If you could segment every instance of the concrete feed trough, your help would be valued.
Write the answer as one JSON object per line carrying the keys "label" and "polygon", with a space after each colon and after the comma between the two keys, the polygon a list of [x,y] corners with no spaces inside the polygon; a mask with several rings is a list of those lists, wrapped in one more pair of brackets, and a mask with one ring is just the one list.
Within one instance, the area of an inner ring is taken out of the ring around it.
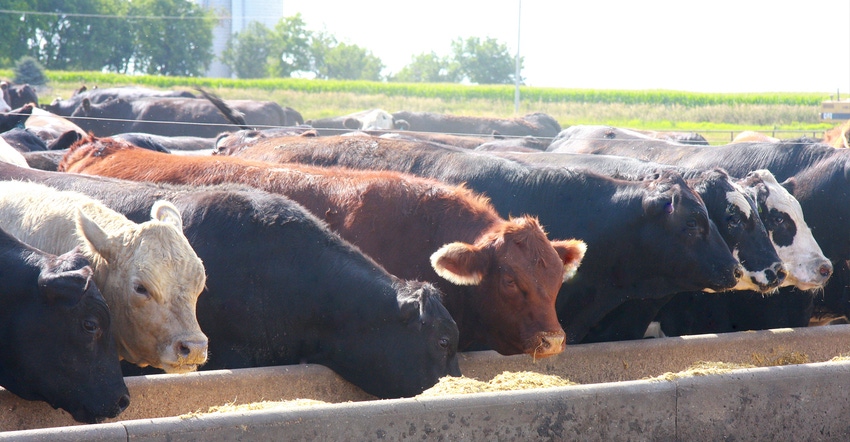
{"label": "concrete feed trough", "polygon": [[[562,355],[535,361],[526,356],[504,357],[489,351],[461,354],[461,369],[465,376],[486,381],[505,371],[530,371],[564,377],[583,385],[530,390],[389,400],[376,400],[321,366],[307,365],[126,378],[133,403],[118,419],[95,425],[77,425],[66,413],[39,402],[23,401],[0,389],[0,439],[27,440],[232,440],[236,439],[415,440],[529,440],[718,440],[723,439],[850,440],[850,362],[830,361],[833,357],[850,353],[850,325],[829,326],[570,346]],[[803,364],[735,370],[727,373],[656,380],[644,379],[683,370],[700,360],[762,365],[790,360],[811,362]],[[211,406],[300,399],[321,400],[327,404],[260,410],[204,414]]]}

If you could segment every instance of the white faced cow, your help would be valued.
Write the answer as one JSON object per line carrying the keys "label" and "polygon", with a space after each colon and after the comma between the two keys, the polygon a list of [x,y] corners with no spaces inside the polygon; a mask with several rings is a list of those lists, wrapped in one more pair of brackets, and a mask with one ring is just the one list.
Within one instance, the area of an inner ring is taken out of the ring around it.
{"label": "white faced cow", "polygon": [[204,266],[183,235],[181,213],[168,201],[158,201],[151,209],[151,220],[138,225],[93,199],[77,192],[59,191],[40,184],[16,181],[0,181],[0,226],[24,242],[51,253],[64,253],[82,244],[82,252],[91,261],[95,280],[111,310],[113,328],[120,358],[140,366],[154,366],[172,374],[194,370],[207,359],[207,338],[202,332],[196,318],[196,302],[206,282]]}
{"label": "white faced cow", "polygon": [[751,172],[740,182],[756,203],[759,209],[761,218],[788,273],[782,286],[795,286],[802,290],[822,289],[834,271],[831,262],[823,253],[804,218],[800,203],[788,190],[779,183],[770,171],[763,169]]}

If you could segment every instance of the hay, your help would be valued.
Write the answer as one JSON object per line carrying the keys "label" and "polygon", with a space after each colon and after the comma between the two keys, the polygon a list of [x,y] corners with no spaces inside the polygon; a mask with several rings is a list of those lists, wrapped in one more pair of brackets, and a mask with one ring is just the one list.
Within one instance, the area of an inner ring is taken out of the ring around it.
{"label": "hay", "polygon": [[724,373],[739,369],[756,368],[756,365],[734,363],[718,362],[698,361],[682,371],[674,373],[668,372],[656,377],[645,378],[645,380],[656,381],[670,381],[686,377],[701,376]]}
{"label": "hay", "polygon": [[296,400],[278,401],[263,401],[244,404],[239,404],[231,403],[223,405],[211,406],[206,412],[198,411],[181,415],[179,417],[184,419],[209,414],[213,414],[231,412],[239,412],[260,410],[283,409],[310,406],[327,404],[327,402],[309,399],[294,399]]}
{"label": "hay", "polygon": [[506,371],[487,382],[481,381],[463,376],[457,377],[448,376],[441,378],[437,384],[417,396],[436,396],[454,394],[463,394],[489,392],[519,390],[577,385],[576,383],[557,376],[526,371],[520,372],[512,372]]}
{"label": "hay", "polygon": [[752,359],[755,365],[761,367],[777,366],[801,364],[810,363],[810,359],[808,355],[799,352],[791,351],[786,353],[782,353],[778,356],[774,356],[772,357],[761,354],[755,353],[752,354]]}

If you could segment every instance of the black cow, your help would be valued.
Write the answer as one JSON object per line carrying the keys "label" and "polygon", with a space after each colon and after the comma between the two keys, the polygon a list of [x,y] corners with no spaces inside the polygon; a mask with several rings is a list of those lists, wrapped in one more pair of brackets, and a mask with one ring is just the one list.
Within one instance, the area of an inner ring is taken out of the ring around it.
{"label": "black cow", "polygon": [[[238,130],[240,127],[229,122],[216,106],[206,99],[159,97],[144,97],[132,101],[119,98],[94,103],[85,97],[68,118],[86,131],[98,136],[107,136],[127,132],[140,132],[166,136],[176,136],[215,137],[221,132]],[[244,115],[244,120],[253,127],[280,127],[297,125],[304,121],[293,120],[278,103],[267,101],[238,100],[228,100],[227,105]]]}
{"label": "black cow", "polygon": [[846,287],[850,286],[850,268],[846,265],[850,255],[850,187],[845,169],[850,170],[850,151],[804,140],[782,140],[776,143],[737,143],[719,146],[693,146],[648,139],[635,139],[623,134],[623,130],[614,128],[582,127],[575,126],[563,131],[550,147],[551,151],[588,153],[627,156],[644,160],[695,168],[722,167],[734,176],[743,177],[753,170],[768,169],[787,188],[799,202],[814,237],[836,270],[830,282],[825,286],[823,295],[815,298],[815,315],[836,316],[850,315],[850,295]]}
{"label": "black cow", "polygon": [[0,133],[0,135],[7,143],[20,152],[47,151],[48,147],[44,140],[37,136],[34,132],[24,128],[16,128]]}
{"label": "black cow", "polygon": [[27,179],[65,190],[75,190],[98,199],[130,219],[140,221],[149,216],[150,208],[156,199],[169,199],[181,210],[185,235],[204,264],[209,278],[197,304],[198,321],[210,341],[208,363],[200,369],[242,368],[307,362],[325,365],[368,393],[384,398],[412,396],[435,384],[444,375],[460,375],[457,357],[458,328],[440,301],[441,293],[428,283],[399,280],[334,233],[301,206],[284,197],[238,186],[182,187],[133,182],[66,173],[46,172],[0,164],[0,176],[4,179]]}
{"label": "black cow", "polygon": [[[671,336],[686,334],[713,333],[783,327],[801,327],[807,325],[813,310],[814,299],[828,279],[831,272],[831,265],[822,255],[799,211],[787,201],[790,196],[763,171],[755,171],[733,185],[745,192],[747,199],[755,199],[756,206],[748,211],[761,214],[757,219],[764,217],[775,248],[788,266],[788,275],[781,290],[768,296],[758,292],[737,292],[732,296],[721,296],[699,292],[678,294],[662,307],[656,318],[665,334]],[[735,210],[735,199],[728,198],[738,192],[727,182],[724,186],[715,174],[716,179],[699,184],[696,180],[704,180],[701,170],[644,161],[621,156],[562,153],[502,153],[493,154],[529,164],[542,164],[573,168],[585,168],[601,173],[637,179],[664,169],[677,170],[689,179],[702,196],[710,213],[730,247],[734,246],[730,233],[744,234],[752,228],[752,220],[747,221],[742,201],[738,203],[744,210]],[[766,256],[751,244],[736,253],[747,271],[756,271],[759,265],[753,265]],[[770,198],[769,193],[778,193]],[[714,182],[716,186],[705,186]]]}
{"label": "black cow", "polygon": [[554,138],[561,130],[560,124],[548,114],[542,113],[532,113],[519,118],[510,119],[464,116],[426,112],[399,111],[392,114],[394,120],[403,120],[407,122],[409,130],[423,132],[438,132],[452,134],[468,134],[491,135],[498,134],[506,137],[513,136],[532,136],[546,138]]}
{"label": "black cow", "polygon": [[[656,179],[639,182],[614,179],[587,172],[551,167],[530,167],[487,154],[455,148],[374,137],[291,137],[262,140],[235,153],[243,157],[271,161],[289,161],[372,169],[390,169],[467,185],[471,189],[486,194],[503,216],[520,213],[535,214],[552,237],[574,237],[586,242],[589,248],[576,277],[564,284],[558,296],[559,317],[571,343],[593,340],[592,329],[604,316],[630,298],[653,299],[684,291],[710,289],[721,291],[735,286],[742,271],[710,220],[703,202],[677,173],[664,173]],[[622,338],[641,338],[649,322],[623,325]]]}
{"label": "black cow", "polygon": [[93,423],[117,416],[129,405],[129,394],[121,373],[118,354],[110,326],[110,317],[107,305],[92,279],[92,270],[87,260],[76,250],[57,256],[45,253],[22,243],[0,228],[0,337],[0,386],[27,400],[42,400],[54,407],[66,410],[79,422]]}
{"label": "black cow", "polygon": [[27,104],[25,105],[11,110],[5,113],[0,113],[0,133],[10,130],[16,127],[23,127],[24,123],[29,117],[33,110],[33,104]]}
{"label": "black cow", "polygon": [[44,109],[57,115],[68,117],[77,109],[84,99],[92,103],[98,104],[108,100],[121,99],[127,101],[133,101],[145,97],[164,97],[197,98],[193,93],[187,91],[167,90],[161,90],[136,86],[105,88],[95,88],[88,90],[84,85],[68,99],[64,100],[57,98],[52,103],[43,106]]}
{"label": "black cow", "polygon": [[0,84],[4,99],[9,106],[14,109],[22,107],[28,104],[38,105],[38,98],[37,93],[33,87],[28,84],[12,84],[3,80]]}

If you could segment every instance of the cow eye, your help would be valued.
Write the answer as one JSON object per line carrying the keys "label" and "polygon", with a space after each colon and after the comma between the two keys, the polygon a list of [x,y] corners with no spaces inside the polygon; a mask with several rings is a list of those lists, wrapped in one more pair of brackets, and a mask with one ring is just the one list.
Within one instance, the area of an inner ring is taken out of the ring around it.
{"label": "cow eye", "polygon": [[98,321],[91,319],[85,319],[82,324],[83,328],[86,332],[91,334],[95,334],[99,332],[100,328]]}
{"label": "cow eye", "polygon": [[449,339],[445,337],[443,337],[439,339],[438,344],[441,348],[446,349],[449,347]]}
{"label": "cow eye", "polygon": [[137,283],[135,283],[133,288],[136,293],[143,296],[148,297],[150,296],[150,294],[144,285]]}
{"label": "cow eye", "polygon": [[743,222],[742,218],[740,214],[732,214],[728,219],[728,224],[731,226],[739,226]]}
{"label": "cow eye", "polygon": [[778,224],[782,224],[784,221],[784,217],[781,215],[775,215],[774,218],[774,223]]}
{"label": "cow eye", "polygon": [[690,229],[696,229],[697,227],[697,221],[694,219],[689,219],[686,224],[687,228]]}

